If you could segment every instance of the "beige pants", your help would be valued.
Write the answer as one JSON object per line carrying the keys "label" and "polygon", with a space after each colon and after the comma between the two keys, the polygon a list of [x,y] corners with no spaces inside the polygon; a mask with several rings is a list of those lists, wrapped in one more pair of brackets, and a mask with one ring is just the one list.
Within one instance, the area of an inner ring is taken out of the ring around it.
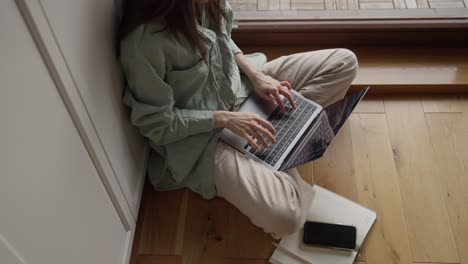
{"label": "beige pants", "polygon": [[[215,180],[218,196],[222,197],[234,205],[243,213],[248,216],[252,223],[262,228],[274,237],[278,238],[296,231],[303,225],[314,194],[312,187],[302,179],[295,169],[286,173],[272,170],[262,163],[249,158],[220,141],[217,146],[215,160]],[[294,89],[298,90],[303,95],[315,101],[324,106],[328,105],[344,97],[348,88],[355,76],[358,66],[356,57],[351,51],[344,49],[331,49],[295,54],[278,58],[265,64],[262,71],[280,81],[288,80]]]}

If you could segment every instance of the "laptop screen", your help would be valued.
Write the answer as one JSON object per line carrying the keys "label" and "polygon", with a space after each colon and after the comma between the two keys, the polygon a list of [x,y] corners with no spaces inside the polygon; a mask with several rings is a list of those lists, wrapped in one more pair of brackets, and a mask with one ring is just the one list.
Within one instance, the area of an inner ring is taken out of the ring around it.
{"label": "laptop screen", "polygon": [[361,100],[365,95],[369,89],[369,86],[359,91],[349,95],[342,99],[324,108],[324,110],[326,113],[331,127],[335,135],[337,134],[340,129],[346,121],[356,106]]}
{"label": "laptop screen", "polygon": [[347,96],[341,100],[323,109],[318,117],[314,121],[314,122],[300,140],[304,145],[298,145],[298,151],[294,151],[287,159],[288,160],[281,168],[281,170],[286,170],[319,158],[324,154],[326,150],[333,140],[356,106],[365,95],[369,88],[368,87]]}

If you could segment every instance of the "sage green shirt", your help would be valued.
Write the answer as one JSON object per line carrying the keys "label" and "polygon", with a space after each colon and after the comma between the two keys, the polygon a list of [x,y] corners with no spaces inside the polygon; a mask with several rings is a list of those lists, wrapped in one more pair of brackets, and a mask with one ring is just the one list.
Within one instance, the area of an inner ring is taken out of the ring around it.
{"label": "sage green shirt", "polygon": [[[201,57],[187,42],[180,41],[167,31],[161,31],[163,24],[156,22],[141,25],[124,39],[121,44],[121,61],[128,85],[123,101],[131,108],[131,121],[149,141],[151,150],[148,166],[148,175],[156,190],[170,190],[187,187],[207,198],[213,198],[216,194],[214,179],[214,156],[216,144],[219,138],[220,129],[213,129],[213,110],[233,110],[234,106],[242,102],[252,90],[250,81],[240,72],[234,58],[235,53],[241,52],[230,36],[233,20],[232,9],[226,1],[221,0],[221,6],[228,15],[228,20],[222,19],[221,33],[215,33],[204,17],[203,7],[201,25],[197,21],[197,27],[207,48],[207,64]],[[255,53],[246,56],[258,69],[267,61],[263,53]]]}

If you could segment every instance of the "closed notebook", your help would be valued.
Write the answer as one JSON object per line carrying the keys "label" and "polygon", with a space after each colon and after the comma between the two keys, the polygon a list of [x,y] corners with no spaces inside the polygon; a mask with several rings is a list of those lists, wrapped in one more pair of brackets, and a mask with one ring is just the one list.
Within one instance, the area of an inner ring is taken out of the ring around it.
{"label": "closed notebook", "polygon": [[[311,206],[307,220],[311,221],[331,223],[355,226],[357,230],[356,248],[360,248],[371,227],[376,219],[376,213],[365,207],[314,184],[315,196]],[[303,233],[302,228],[296,233],[283,237],[279,245],[294,255],[295,255],[309,262],[302,262],[286,253],[282,250],[276,249],[269,261],[274,264],[352,264],[357,256],[357,251],[346,251],[309,247],[305,248],[301,246]]]}

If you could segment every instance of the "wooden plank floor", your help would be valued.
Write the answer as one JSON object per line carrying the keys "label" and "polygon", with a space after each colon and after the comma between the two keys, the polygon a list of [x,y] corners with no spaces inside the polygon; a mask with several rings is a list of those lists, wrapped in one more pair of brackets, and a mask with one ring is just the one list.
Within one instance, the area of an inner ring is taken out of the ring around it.
{"label": "wooden plank floor", "polygon": [[[366,241],[357,263],[455,263],[468,264],[468,95],[415,95],[401,96],[371,95],[361,103],[324,157],[319,160],[300,167],[299,171],[307,182],[318,184],[376,210],[379,216]],[[131,264],[265,264],[273,251],[272,238],[250,223],[249,219],[232,206],[222,199],[206,200],[186,190],[167,192],[156,192],[146,183],[138,222]]]}
{"label": "wooden plank floor", "polygon": [[438,8],[467,8],[466,3],[462,0],[228,0],[234,10],[239,11],[298,11],[321,10],[348,10],[371,9],[411,9],[415,8],[419,9]]}

